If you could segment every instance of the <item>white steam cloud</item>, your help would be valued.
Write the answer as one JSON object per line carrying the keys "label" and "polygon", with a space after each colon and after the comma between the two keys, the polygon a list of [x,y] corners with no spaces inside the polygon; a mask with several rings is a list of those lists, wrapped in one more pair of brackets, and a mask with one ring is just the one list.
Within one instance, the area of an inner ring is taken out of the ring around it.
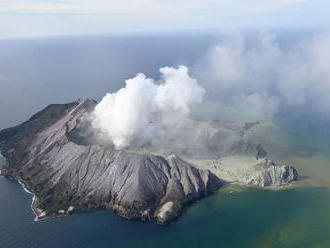
{"label": "white steam cloud", "polygon": [[156,82],[152,79],[148,78],[143,74],[139,74],[135,77],[126,81],[126,86],[115,93],[108,93],[96,107],[92,115],[92,123],[93,127],[100,131],[103,136],[109,137],[117,149],[121,149],[131,146],[142,146],[151,142],[155,139],[165,139],[171,129],[174,129],[183,119],[187,118],[192,107],[196,104],[202,102],[205,90],[197,81],[188,75],[188,68],[184,66],[177,67],[179,68],[165,67],[160,69],[161,77],[160,81]]}
{"label": "white steam cloud", "polygon": [[208,94],[206,98],[215,102],[215,106],[226,105],[240,110],[240,114],[257,118],[270,118],[276,113],[288,107],[310,107],[325,113],[330,113],[330,68],[329,64],[330,52],[330,35],[320,34],[293,39],[285,37],[280,42],[275,34],[262,32],[256,35],[243,35],[239,33],[229,34],[202,59],[194,68],[194,74],[198,80],[207,90]]}
{"label": "white steam cloud", "polygon": [[189,76],[187,67],[181,66],[177,68],[165,67],[160,69],[161,77],[159,81],[148,78],[143,74],[139,74],[135,77],[126,81],[126,86],[115,93],[107,94],[97,106],[89,119],[100,140],[105,143],[111,142],[118,149],[140,147],[144,147],[162,152],[179,152],[183,154],[212,154],[219,151],[226,151],[243,137],[237,137],[237,133],[226,130],[211,122],[207,124],[192,120],[191,114],[212,116],[216,119],[222,119],[217,110],[230,106],[230,112],[234,111],[238,120],[250,120],[256,121],[273,117],[277,113],[282,112],[293,107],[303,109],[316,110],[322,113],[330,114],[330,68],[329,64],[330,52],[330,35],[323,35],[279,42],[275,34],[263,33],[249,37],[236,33],[225,38],[191,69],[194,78]]}

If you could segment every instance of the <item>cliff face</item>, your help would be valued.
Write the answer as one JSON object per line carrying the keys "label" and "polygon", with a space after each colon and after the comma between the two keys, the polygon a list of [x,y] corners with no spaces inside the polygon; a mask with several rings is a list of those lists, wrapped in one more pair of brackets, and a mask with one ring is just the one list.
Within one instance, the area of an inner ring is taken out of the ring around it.
{"label": "cliff face", "polygon": [[[76,210],[83,210],[97,208],[107,208],[112,209],[125,218],[154,218],[161,223],[166,223],[179,215],[183,205],[201,198],[216,190],[227,182],[207,169],[199,169],[173,154],[167,157],[157,156],[150,153],[143,154],[116,150],[112,147],[95,144],[87,144],[73,139],[71,135],[75,130],[78,121],[81,116],[95,107],[96,102],[88,99],[81,99],[76,102],[62,105],[51,105],[35,115],[28,121],[16,127],[0,131],[0,151],[7,160],[7,163],[2,170],[6,176],[22,181],[29,190],[35,193],[36,200],[33,205],[36,213],[41,218],[46,216],[67,213]],[[291,167],[274,173],[274,176],[286,183],[296,180],[295,170]],[[269,183],[258,183],[258,185],[271,185],[279,180],[268,180],[273,174],[265,175],[261,173],[258,182],[271,182]],[[250,180],[246,184],[256,184]]]}

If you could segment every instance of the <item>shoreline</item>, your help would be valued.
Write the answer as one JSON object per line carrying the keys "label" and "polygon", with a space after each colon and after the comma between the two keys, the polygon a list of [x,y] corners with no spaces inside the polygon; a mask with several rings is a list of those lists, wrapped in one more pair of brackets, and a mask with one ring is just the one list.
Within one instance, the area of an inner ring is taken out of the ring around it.
{"label": "shoreline", "polygon": [[29,190],[21,180],[17,179],[18,183],[22,186],[24,191],[29,194],[33,195],[31,204],[30,205],[31,209],[35,216],[34,221],[39,221],[47,219],[47,218],[64,216],[69,215],[71,215],[75,209],[73,208],[75,207],[71,206],[66,210],[62,210],[65,211],[62,213],[54,214],[46,214],[48,213],[44,210],[40,209],[36,207],[37,198],[35,194]]}
{"label": "shoreline", "polygon": [[[27,189],[23,182],[18,179],[11,179],[11,180],[17,181],[22,187],[24,191],[25,192],[31,195],[32,195],[32,201],[30,205],[30,207],[32,211],[35,216],[34,221],[39,221],[42,219],[39,219],[39,215],[38,215],[37,211],[34,206],[35,204],[36,198],[35,194]],[[10,179],[10,178],[7,177],[3,175],[0,175],[0,177],[2,177],[6,179]],[[41,218],[43,219],[47,218],[45,217],[46,218]]]}
{"label": "shoreline", "polygon": [[35,216],[34,221],[39,221],[43,219],[48,218],[46,217],[40,219],[39,216],[38,211],[35,207],[36,197],[34,193],[27,189],[27,188],[23,182],[21,180],[17,179],[18,182],[22,187],[25,192],[32,195],[33,197],[32,196],[32,201],[30,205],[31,209]]}
{"label": "shoreline", "polygon": [[[35,204],[36,204],[37,199],[36,195],[25,186],[24,182],[18,179],[12,179],[16,181],[17,181],[22,187],[25,192],[31,195],[32,195],[32,201],[30,205],[30,207],[32,211],[35,216],[33,220],[35,222],[41,221],[50,218],[55,217],[66,216],[72,214],[67,211],[65,214],[55,214],[47,215],[45,212],[45,215],[41,215],[46,211],[44,211],[41,209],[36,208]],[[227,187],[236,186],[242,187],[246,189],[251,188],[261,189],[268,190],[286,190],[295,187],[297,187],[297,182],[291,182],[291,183],[287,185],[271,186],[265,186],[247,185],[243,183],[235,182],[231,182],[221,187],[216,191],[226,190]],[[5,176],[1,176],[3,177],[7,179],[9,179]],[[236,190],[229,192],[232,193]]]}
{"label": "shoreline", "polygon": [[[48,217],[49,216],[42,217],[44,218],[39,218],[40,214],[40,213],[38,214],[39,211],[36,209],[35,204],[35,203],[37,199],[34,193],[28,189],[24,183],[24,182],[17,178],[11,178],[14,180],[18,182],[22,187],[25,192],[31,195],[32,195],[32,200],[30,206],[30,207],[32,211],[35,216],[34,221],[39,221]],[[2,159],[4,160],[4,164],[0,164],[0,173],[2,169],[2,166],[6,163],[7,159],[3,156],[1,152],[0,153],[0,159]],[[1,177],[7,178],[5,174],[4,176],[1,172],[0,175]]]}
{"label": "shoreline", "polygon": [[[37,208],[38,200],[35,194],[30,190],[28,188],[25,184],[25,181],[21,179],[17,175],[11,179],[17,180],[17,181],[22,187],[25,192],[31,195],[32,195],[32,201],[30,205],[30,206],[35,217],[34,216],[34,221],[38,221],[52,217],[57,217],[65,215],[70,215],[74,210],[74,206],[70,206],[66,211],[65,209],[61,210],[60,209],[58,213],[48,213],[45,210]],[[283,190],[291,188],[295,182],[295,181],[288,184],[263,186],[259,185],[254,185],[252,184],[250,185],[243,182],[235,181],[231,181],[233,182],[227,182],[226,185],[222,185],[225,187],[221,187],[216,191],[218,191],[227,186],[233,185],[234,187],[235,185],[240,186],[246,188],[250,187],[254,188],[270,190]],[[6,158],[2,156],[5,160],[6,162]],[[208,170],[212,171],[209,167]],[[168,209],[165,209],[165,213],[166,211]],[[219,176],[215,174],[217,177]],[[3,176],[6,177],[6,175]]]}

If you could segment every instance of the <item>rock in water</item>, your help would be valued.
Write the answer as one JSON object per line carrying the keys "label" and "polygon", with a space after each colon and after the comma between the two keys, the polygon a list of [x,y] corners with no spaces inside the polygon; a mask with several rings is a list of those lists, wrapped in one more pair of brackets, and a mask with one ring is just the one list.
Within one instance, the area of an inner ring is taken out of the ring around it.
{"label": "rock in water", "polygon": [[[116,150],[111,146],[99,145],[88,141],[77,132],[77,124],[82,116],[94,109],[96,102],[88,99],[80,99],[76,102],[60,105],[50,105],[20,125],[0,131],[0,151],[8,161],[1,172],[6,176],[22,181],[28,189],[35,194],[35,200],[32,205],[39,218],[89,209],[103,208],[112,209],[121,216],[127,218],[155,219],[161,224],[167,223],[179,215],[183,206],[188,203],[199,199],[215,191],[229,181],[217,176],[207,169],[197,168],[174,154],[167,157],[160,156],[149,153],[135,153],[131,151]],[[249,177],[245,175],[242,183],[263,186],[280,185],[289,183],[297,179],[297,174],[293,167],[287,166],[277,167],[273,165],[268,165]],[[235,149],[244,150],[244,146],[236,144]],[[211,125],[218,125],[220,122],[211,122]]]}
{"label": "rock in water", "polygon": [[[107,208],[115,210],[119,215],[128,218],[155,218],[161,223],[165,223],[178,216],[184,204],[201,198],[218,189],[224,182],[207,170],[197,169],[174,155],[167,158],[150,154],[139,154],[116,150],[111,147],[96,145],[81,145],[70,140],[70,132],[76,127],[78,119],[85,113],[92,110],[97,103],[87,99],[81,99],[76,102],[64,105],[51,105],[35,115],[28,121],[16,127],[0,131],[0,150],[9,162],[5,168],[8,176],[22,181],[28,189],[35,193],[36,197],[34,208],[43,213],[43,217],[60,213],[65,209],[70,213],[74,210],[83,210],[95,208]],[[163,205],[170,201],[174,204],[170,208],[171,214],[163,214]],[[154,215],[160,211],[161,215]]]}

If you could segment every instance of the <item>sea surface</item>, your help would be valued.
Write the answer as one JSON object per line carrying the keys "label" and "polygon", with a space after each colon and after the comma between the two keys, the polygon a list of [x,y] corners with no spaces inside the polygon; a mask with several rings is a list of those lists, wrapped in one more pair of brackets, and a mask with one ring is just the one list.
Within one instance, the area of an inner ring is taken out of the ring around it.
{"label": "sea surface", "polygon": [[0,178],[0,236],[0,247],[17,248],[72,247],[82,247],[86,248],[105,247],[230,247],[330,247],[330,191],[323,187],[301,187],[285,190],[275,191],[250,188],[226,188],[203,200],[187,208],[177,222],[168,226],[160,226],[154,223],[135,221],[127,221],[117,216],[110,211],[99,211],[76,214],[66,217],[60,217],[34,222],[34,216],[30,208],[31,195],[23,191],[22,187],[16,182]]}
{"label": "sea surface", "polygon": [[[185,208],[182,216],[174,223],[168,226],[160,226],[153,222],[129,221],[119,217],[110,211],[98,211],[75,214],[65,217],[51,218],[36,222],[30,206],[32,198],[17,182],[0,177],[0,248],[61,248],[160,247],[218,247],[228,248],[239,247],[308,247],[323,248],[330,247],[330,145],[329,121],[305,112],[295,115],[288,113],[277,116],[274,120],[262,122],[256,136],[273,155],[275,159],[294,165],[301,175],[299,182],[292,187],[276,190],[237,186],[232,185],[223,188],[211,196]],[[123,81],[139,72],[144,72],[150,76],[157,76],[159,67],[164,65],[189,64],[205,53],[216,41],[216,36],[205,34],[197,36],[187,34],[174,36],[102,37],[72,37],[64,39],[12,40],[0,41],[0,129],[22,122],[34,113],[50,103],[56,102],[60,103],[72,101],[79,97],[90,97],[98,100],[107,92],[118,89],[123,85]]]}

